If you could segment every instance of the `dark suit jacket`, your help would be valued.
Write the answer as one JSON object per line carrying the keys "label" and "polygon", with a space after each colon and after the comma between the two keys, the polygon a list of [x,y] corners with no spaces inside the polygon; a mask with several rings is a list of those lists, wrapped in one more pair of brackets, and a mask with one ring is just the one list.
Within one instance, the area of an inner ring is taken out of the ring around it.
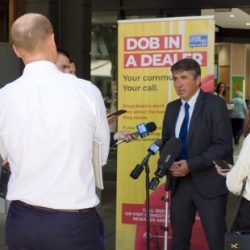
{"label": "dark suit jacket", "polygon": [[[228,193],[225,182],[225,178],[221,176],[217,173],[212,160],[223,159],[232,164],[233,162],[232,134],[230,121],[225,102],[221,97],[201,91],[200,92],[196,102],[191,119],[188,134],[188,157],[187,162],[193,183],[199,192],[204,196],[208,198],[211,198]],[[164,143],[172,137],[175,137],[175,128],[179,112],[182,104],[180,98],[168,104],[166,108],[163,124],[162,137]],[[176,183],[178,178],[174,178],[169,171],[168,174],[168,185],[170,190],[174,193]]]}
{"label": "dark suit jacket", "polygon": [[110,147],[114,147],[116,142],[114,139],[114,135],[115,133],[114,132],[110,132]]}

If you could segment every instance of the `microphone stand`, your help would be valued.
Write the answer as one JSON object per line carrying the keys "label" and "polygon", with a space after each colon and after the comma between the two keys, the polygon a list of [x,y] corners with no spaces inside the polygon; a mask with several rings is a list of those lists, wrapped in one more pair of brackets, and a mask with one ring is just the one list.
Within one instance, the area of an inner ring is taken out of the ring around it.
{"label": "microphone stand", "polygon": [[[161,144],[161,140],[159,143],[159,140],[157,144],[156,142],[152,147],[152,144],[148,150],[148,153],[139,165],[138,163],[135,168],[131,171],[130,175],[133,179],[137,179],[140,175],[142,172],[144,168],[146,176],[145,179],[146,197],[145,201],[146,211],[146,250],[150,250],[150,196],[149,198],[150,182],[149,177],[150,171],[148,163],[150,158],[152,154],[153,155],[158,151]],[[153,184],[156,187],[159,183],[159,178],[157,177]],[[154,148],[154,146],[156,147],[158,148]]]}
{"label": "microphone stand", "polygon": [[140,164],[137,164],[130,174],[130,175],[133,179],[137,179],[144,169],[145,169],[145,173],[146,175],[145,179],[146,197],[146,202],[145,200],[146,208],[146,246],[147,246],[146,250],[150,250],[150,210],[149,191],[149,174],[150,172],[148,162],[151,155],[151,153],[148,153],[146,157],[144,158]]}
{"label": "microphone stand", "polygon": [[145,168],[145,172],[146,176],[145,178],[146,198],[146,230],[146,242],[147,250],[150,250],[150,207],[149,190],[149,176],[150,172],[148,163],[148,159],[147,160],[144,164]]}

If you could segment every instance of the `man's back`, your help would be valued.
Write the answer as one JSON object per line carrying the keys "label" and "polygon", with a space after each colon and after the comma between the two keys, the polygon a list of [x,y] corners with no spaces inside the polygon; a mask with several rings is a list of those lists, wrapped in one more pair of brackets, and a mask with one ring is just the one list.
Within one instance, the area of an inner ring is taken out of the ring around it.
{"label": "man's back", "polygon": [[0,91],[0,113],[1,119],[0,123],[1,151],[2,155],[6,155],[10,163],[12,173],[7,198],[11,200],[21,200],[30,204],[46,207],[66,209],[74,209],[88,207],[94,207],[98,202],[95,191],[92,162],[91,158],[93,138],[103,143],[103,163],[105,163],[108,154],[109,132],[103,101],[99,91],[90,83],[67,74],[57,71],[55,65],[47,61],[38,61],[26,65],[23,76]]}
{"label": "man's back", "polygon": [[10,205],[6,222],[6,243],[9,250],[34,249],[73,250],[103,250],[103,223],[95,209],[98,199],[95,193],[95,184],[92,161],[92,146],[95,140],[99,141],[102,148],[101,163],[105,164],[107,159],[109,147],[109,130],[105,107],[99,90],[92,84],[73,76],[61,73],[56,68],[55,63],[57,55],[52,24],[45,16],[34,13],[28,13],[16,19],[11,28],[11,36],[14,50],[17,56],[21,58],[25,65],[23,76],[0,90],[0,153],[3,159],[9,162],[12,174],[8,186],[7,199],[12,201]]}

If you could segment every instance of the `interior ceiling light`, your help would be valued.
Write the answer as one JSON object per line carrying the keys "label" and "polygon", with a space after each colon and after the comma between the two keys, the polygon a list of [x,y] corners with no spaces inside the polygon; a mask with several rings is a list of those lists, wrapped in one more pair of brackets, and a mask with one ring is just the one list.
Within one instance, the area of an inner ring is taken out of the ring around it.
{"label": "interior ceiling light", "polygon": [[246,25],[249,26],[250,26],[250,22],[247,22]]}
{"label": "interior ceiling light", "polygon": [[230,17],[233,18],[236,16],[234,14],[230,14]]}

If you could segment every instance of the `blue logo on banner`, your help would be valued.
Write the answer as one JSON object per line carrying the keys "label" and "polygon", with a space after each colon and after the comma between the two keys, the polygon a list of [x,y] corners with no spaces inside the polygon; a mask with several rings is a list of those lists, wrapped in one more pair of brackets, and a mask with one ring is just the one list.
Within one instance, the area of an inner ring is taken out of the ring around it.
{"label": "blue logo on banner", "polygon": [[208,35],[206,34],[199,34],[195,35],[190,35],[189,42],[189,47],[207,47],[208,45]]}

